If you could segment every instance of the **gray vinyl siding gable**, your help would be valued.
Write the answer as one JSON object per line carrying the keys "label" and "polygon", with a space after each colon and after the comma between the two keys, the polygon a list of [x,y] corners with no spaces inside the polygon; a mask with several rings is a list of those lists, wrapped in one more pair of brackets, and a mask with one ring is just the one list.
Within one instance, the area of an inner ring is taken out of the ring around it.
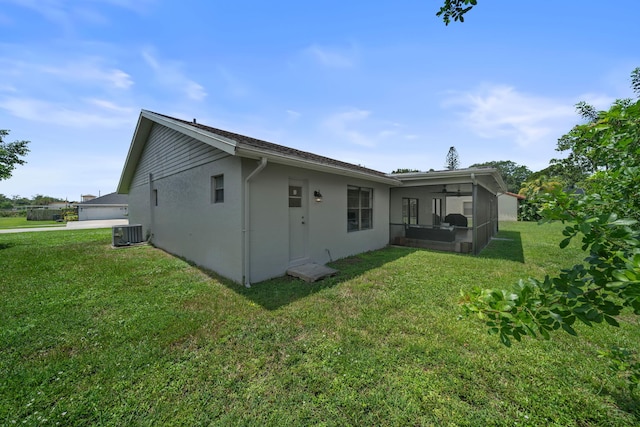
{"label": "gray vinyl siding gable", "polygon": [[153,175],[154,180],[164,178],[229,156],[229,154],[217,149],[174,130],[158,124],[153,124],[130,187],[135,187],[148,184],[149,180],[149,174]]}

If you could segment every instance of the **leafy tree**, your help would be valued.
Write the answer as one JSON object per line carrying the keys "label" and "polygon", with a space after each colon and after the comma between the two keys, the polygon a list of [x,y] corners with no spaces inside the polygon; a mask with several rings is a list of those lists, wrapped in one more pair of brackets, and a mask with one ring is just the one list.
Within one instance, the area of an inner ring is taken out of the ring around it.
{"label": "leafy tree", "polygon": [[[573,326],[577,320],[589,326],[599,323],[618,326],[617,317],[624,309],[640,317],[640,100],[617,100],[607,111],[598,111],[579,104],[578,111],[590,111],[586,123],[576,126],[560,140],[569,141],[573,152],[591,162],[597,171],[586,180],[587,192],[582,194],[553,189],[541,197],[542,205],[541,215],[547,221],[561,221],[567,224],[559,247],[564,248],[574,239],[580,239],[583,251],[587,253],[583,263],[564,269],[556,277],[522,280],[510,290],[492,289],[476,289],[463,297],[463,305],[468,313],[476,313],[485,321],[490,333],[498,334],[505,345],[511,345],[511,340],[519,341],[525,335],[549,339],[551,331],[562,330],[572,335],[577,335]],[[625,367],[630,388],[637,387],[640,381],[640,364],[632,353],[625,349],[613,349],[603,353],[619,367]],[[632,72],[632,88],[640,96],[640,67]]]}
{"label": "leafy tree", "polygon": [[526,198],[520,202],[519,211],[519,219],[523,221],[537,221],[542,219],[540,212],[542,208],[541,196],[545,194],[561,190],[564,186],[562,182],[547,177],[543,175],[535,179],[531,179],[523,184],[519,192],[519,194]]}
{"label": "leafy tree", "polygon": [[450,147],[450,148],[446,157],[446,163],[445,167],[449,170],[453,170],[458,169],[459,165],[459,159],[457,151],[454,146]]}
{"label": "leafy tree", "polygon": [[477,4],[477,0],[445,0],[443,5],[440,9],[436,14],[436,16],[442,17],[443,20],[446,26],[452,21],[450,20],[464,22],[464,15],[472,9]]}
{"label": "leafy tree", "polygon": [[[584,182],[592,173],[587,172],[585,169],[575,164],[569,159],[551,159],[549,167],[533,173],[528,177],[527,181],[540,180],[538,179],[560,182],[563,188],[570,190],[580,189],[584,187]],[[572,153],[568,155],[572,157]]]}
{"label": "leafy tree", "polygon": [[63,202],[64,200],[57,198],[49,196],[46,196],[38,194],[32,198],[31,204],[35,205],[44,206],[57,202]]}
{"label": "leafy tree", "polygon": [[3,194],[0,194],[0,209],[7,210],[7,209],[11,209],[13,208],[13,204],[10,198],[9,198]]}
{"label": "leafy tree", "polygon": [[519,165],[512,161],[509,160],[505,161],[492,161],[474,164],[469,167],[492,167],[497,169],[500,173],[506,185],[509,192],[518,193],[521,188],[523,183],[528,179],[532,172],[527,166]]}
{"label": "leafy tree", "polygon": [[12,196],[12,201],[14,206],[27,206],[32,204],[31,200],[27,198],[19,196],[20,195],[16,195]]}
{"label": "leafy tree", "polygon": [[16,165],[22,165],[26,162],[22,159],[29,151],[28,147],[29,141],[15,141],[11,143],[7,143],[3,141],[4,137],[8,136],[9,132],[8,130],[0,130],[0,180],[4,180],[10,178],[13,171]]}

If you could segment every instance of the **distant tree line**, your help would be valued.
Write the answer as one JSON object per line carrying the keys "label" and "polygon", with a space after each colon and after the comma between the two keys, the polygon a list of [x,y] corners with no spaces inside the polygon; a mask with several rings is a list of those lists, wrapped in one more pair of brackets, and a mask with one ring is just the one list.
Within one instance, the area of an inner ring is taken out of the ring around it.
{"label": "distant tree line", "polygon": [[53,197],[38,194],[30,198],[21,197],[16,195],[11,198],[3,194],[0,194],[0,210],[9,210],[18,208],[23,207],[36,205],[37,206],[46,206],[52,203],[65,202],[65,200]]}

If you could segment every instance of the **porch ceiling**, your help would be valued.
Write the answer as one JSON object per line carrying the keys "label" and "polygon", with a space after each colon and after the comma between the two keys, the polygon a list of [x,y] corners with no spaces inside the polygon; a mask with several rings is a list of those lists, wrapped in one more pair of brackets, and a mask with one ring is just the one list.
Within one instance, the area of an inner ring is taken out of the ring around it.
{"label": "porch ceiling", "polygon": [[491,168],[471,168],[467,169],[427,172],[421,172],[390,175],[402,182],[401,187],[413,187],[420,186],[439,187],[447,186],[449,191],[457,191],[456,185],[472,184],[476,183],[494,194],[501,193],[506,191],[506,186],[497,169]]}

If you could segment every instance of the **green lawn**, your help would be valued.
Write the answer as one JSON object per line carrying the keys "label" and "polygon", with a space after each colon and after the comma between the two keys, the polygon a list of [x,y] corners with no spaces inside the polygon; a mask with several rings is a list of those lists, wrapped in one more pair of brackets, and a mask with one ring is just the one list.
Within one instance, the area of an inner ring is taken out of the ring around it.
{"label": "green lawn", "polygon": [[245,288],[228,282],[148,245],[115,250],[110,247],[110,230],[83,230],[54,233],[0,234],[0,425],[184,425],[325,426],[366,425],[472,425],[639,426],[640,406],[637,397],[628,395],[621,380],[610,376],[596,351],[615,344],[640,350],[640,325],[636,316],[620,316],[621,327],[579,328],[580,338],[557,334],[549,342],[527,339],[507,349],[474,318],[459,320],[459,291],[474,286],[506,286],[527,275],[543,276],[582,258],[577,246],[559,250],[561,225],[503,224],[502,236],[478,257],[392,247],[332,263],[341,274],[313,285],[284,277]]}
{"label": "green lawn", "polygon": [[49,227],[54,226],[64,227],[67,224],[63,223],[54,221],[27,221],[26,217],[0,217],[0,229],[25,228]]}

